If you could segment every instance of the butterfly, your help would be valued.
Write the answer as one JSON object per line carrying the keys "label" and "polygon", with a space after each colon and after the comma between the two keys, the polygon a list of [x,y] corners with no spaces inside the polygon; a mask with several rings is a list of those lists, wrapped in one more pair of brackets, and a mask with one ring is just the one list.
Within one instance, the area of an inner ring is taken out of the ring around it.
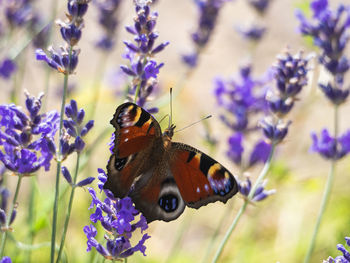
{"label": "butterfly", "polygon": [[186,206],[197,209],[209,203],[218,201],[225,202],[238,192],[238,184],[233,175],[219,163],[204,153],[188,145],[176,142],[172,142],[175,126],[171,125],[162,133],[159,123],[144,109],[128,101],[118,107],[111,122],[115,129],[115,136],[113,152],[107,164],[107,180],[104,185],[104,189],[109,189],[116,197],[121,198],[130,196],[135,205],[136,209],[144,215],[148,223],[157,220],[170,221],[179,217],[183,212]]}

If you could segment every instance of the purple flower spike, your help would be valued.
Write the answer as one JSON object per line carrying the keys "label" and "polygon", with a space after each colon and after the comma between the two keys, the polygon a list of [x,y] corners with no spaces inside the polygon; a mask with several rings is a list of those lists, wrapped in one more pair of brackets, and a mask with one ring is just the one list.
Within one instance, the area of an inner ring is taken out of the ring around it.
{"label": "purple flower spike", "polygon": [[242,154],[244,150],[243,146],[242,145],[243,134],[239,132],[237,132],[229,138],[229,150],[227,153],[227,155],[235,164],[240,165],[242,158]]}
{"label": "purple flower spike", "polygon": [[80,187],[82,187],[90,184],[96,179],[93,177],[89,177],[85,179],[84,179],[77,183],[77,186]]}
{"label": "purple flower spike", "polygon": [[[84,119],[85,113],[83,109],[78,109],[78,106],[76,100],[71,100],[65,107],[65,114],[67,119],[63,120],[63,125],[65,129],[63,135],[61,139],[61,143],[62,147],[61,152],[64,158],[68,155],[74,152],[80,152],[85,148],[85,143],[82,137],[86,136],[92,128],[94,124],[93,119],[84,124]],[[71,138],[73,142],[69,142]]]}
{"label": "purple flower spike", "polygon": [[62,47],[60,52],[55,51],[52,47],[48,49],[49,53],[49,57],[42,49],[37,49],[36,52],[36,59],[45,61],[49,66],[61,73],[66,74],[73,74],[76,67],[78,63],[78,56],[81,50],[75,49],[72,52],[70,60],[69,57],[69,51]]}
{"label": "purple flower spike", "polygon": [[189,55],[183,55],[182,58],[183,62],[187,64],[189,67],[193,68],[197,64],[198,58],[200,52],[208,43],[214,31],[219,13],[223,5],[227,0],[197,0],[195,2],[199,10],[199,19],[197,29],[191,36],[195,46],[194,50],[196,51]]}
{"label": "purple flower spike", "polygon": [[[257,202],[261,201],[265,199],[276,192],[277,191],[273,189],[271,190],[265,190],[265,188],[266,180],[265,182],[258,186],[256,189],[251,201],[256,202]],[[239,182],[239,190],[242,195],[246,197],[248,197],[251,191],[252,185],[251,181],[250,180],[248,176],[247,179],[245,181]]]}
{"label": "purple flower spike", "polygon": [[0,76],[1,76],[5,79],[9,79],[14,72],[15,72],[17,68],[16,64],[12,60],[7,58],[8,59],[4,59],[0,65]]}
{"label": "purple flower spike", "polygon": [[42,94],[37,98],[31,96],[26,91],[26,105],[28,112],[28,116],[19,108],[13,104],[7,105],[0,105],[0,145],[4,145],[0,151],[0,159],[7,168],[12,171],[28,175],[33,173],[42,167],[49,171],[51,161],[55,153],[53,150],[52,144],[59,125],[59,115],[56,111],[40,114]]}
{"label": "purple flower spike", "polygon": [[[326,260],[322,261],[325,263],[350,263],[350,253],[342,244],[338,244],[337,247],[337,249],[344,255],[340,256],[335,257],[337,258],[330,257]],[[349,243],[350,238],[349,237],[345,237],[346,242],[347,246],[350,246],[350,241]]]}
{"label": "purple flower spike", "polygon": [[258,41],[262,39],[266,32],[266,28],[262,26],[256,25],[251,25],[251,26],[243,28],[244,27],[240,27],[236,28],[237,32],[245,39],[257,42]]}
{"label": "purple flower spike", "polygon": [[[155,28],[158,15],[156,12],[151,12],[150,6],[153,1],[134,1],[136,8],[136,12],[137,16],[134,19],[134,25],[126,27],[127,32],[133,35],[134,42],[124,41],[127,51],[127,53],[123,56],[129,60],[129,65],[122,65],[120,68],[124,73],[132,78],[130,87],[128,93],[128,101],[134,101],[137,92],[137,96],[136,104],[141,107],[145,107],[149,97],[157,85],[157,79],[159,74],[159,70],[163,65],[163,63],[159,63],[154,60],[154,56],[163,50],[170,43],[167,41],[159,44],[155,46],[156,40],[159,34],[155,32]],[[158,109],[150,108],[154,111],[158,111]]]}
{"label": "purple flower spike", "polygon": [[336,10],[331,10],[327,0],[313,0],[311,3],[311,9],[313,13],[313,19],[308,20],[300,10],[297,11],[296,15],[300,22],[299,28],[301,33],[307,36],[311,36],[314,44],[320,48],[321,53],[318,59],[321,64],[335,77],[336,83],[340,88],[343,84],[343,80],[345,73],[350,69],[350,62],[345,53],[346,46],[349,40],[348,35],[350,27],[350,12],[349,10],[350,6],[345,6],[340,4]]}
{"label": "purple flower spike", "polygon": [[0,263],[12,263],[12,261],[10,257],[7,256],[3,257],[0,261]]}
{"label": "purple flower spike", "polygon": [[255,145],[253,150],[250,156],[249,161],[249,167],[251,167],[260,162],[265,163],[267,160],[271,150],[271,144],[266,143],[264,140],[261,140]]}
{"label": "purple flower spike", "polygon": [[72,184],[72,178],[68,169],[64,166],[63,166],[61,170],[62,172],[62,174],[66,180],[69,184]]}
{"label": "purple flower spike", "polygon": [[107,197],[102,201],[98,198],[94,188],[88,188],[90,194],[92,198],[92,202],[89,209],[95,208],[95,212],[90,216],[90,220],[95,223],[100,222],[106,233],[104,236],[107,241],[105,247],[95,239],[97,232],[96,228],[92,225],[84,227],[84,232],[87,237],[87,251],[91,251],[92,247],[96,248],[97,252],[107,259],[116,260],[128,257],[139,251],[145,255],[145,242],[150,236],[146,234],[143,234],[142,238],[136,245],[132,246],[130,239],[136,229],[140,229],[141,233],[148,228],[146,220],[135,208],[130,198],[128,197],[121,199],[113,197],[109,190],[104,190],[103,185],[106,180],[106,174],[102,169],[98,169],[99,175],[99,187],[104,192]]}
{"label": "purple flower spike", "polygon": [[328,130],[323,129],[319,138],[315,132],[311,134],[313,142],[311,149],[312,151],[317,152],[324,158],[334,160],[338,160],[342,158],[350,152],[350,131],[348,131],[344,134],[336,139],[329,134]]}

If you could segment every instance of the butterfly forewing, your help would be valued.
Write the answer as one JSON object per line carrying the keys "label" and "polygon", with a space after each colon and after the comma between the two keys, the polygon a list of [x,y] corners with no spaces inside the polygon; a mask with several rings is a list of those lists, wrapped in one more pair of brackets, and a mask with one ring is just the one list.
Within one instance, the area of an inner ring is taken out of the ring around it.
{"label": "butterfly forewing", "polygon": [[137,176],[150,169],[150,164],[147,159],[153,151],[157,141],[161,144],[161,130],[158,123],[150,114],[140,107],[132,103],[124,103],[118,107],[111,122],[111,124],[116,128],[113,153],[109,160],[107,167],[108,178],[104,186],[104,188],[112,191],[115,196],[121,198],[127,195],[133,183]]}

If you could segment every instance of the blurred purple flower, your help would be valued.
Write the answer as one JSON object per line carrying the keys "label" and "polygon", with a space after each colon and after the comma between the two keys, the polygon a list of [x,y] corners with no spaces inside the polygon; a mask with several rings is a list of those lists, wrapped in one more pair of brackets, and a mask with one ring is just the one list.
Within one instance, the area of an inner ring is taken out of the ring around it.
{"label": "blurred purple flower", "polygon": [[[326,260],[323,261],[323,263],[350,263],[350,253],[342,244],[338,244],[337,247],[338,250],[343,254],[342,256],[338,256],[335,258],[330,257]],[[346,244],[350,247],[350,237],[345,237]]]}
{"label": "blurred purple flower", "polygon": [[241,164],[242,156],[244,149],[242,145],[243,135],[242,133],[238,132],[237,132],[231,136],[230,137],[228,141],[229,145],[229,150],[227,151],[227,155],[235,164],[239,165]]}
{"label": "blurred purple flower", "polygon": [[100,40],[97,43],[97,47],[104,51],[108,51],[112,50],[115,44],[114,40],[115,34],[118,24],[117,14],[120,7],[121,0],[99,0],[94,2],[97,7],[99,12],[99,16],[98,20],[100,24],[104,31],[104,33]]}
{"label": "blurred purple flower", "polygon": [[266,11],[270,3],[270,0],[248,0],[248,3],[258,12],[262,14],[264,14]]}
{"label": "blurred purple flower", "polygon": [[0,65],[0,76],[1,76],[5,79],[11,78],[9,77],[16,71],[17,67],[13,60],[7,58],[5,59],[4,59]]}
{"label": "blurred purple flower", "polygon": [[[1,229],[2,229],[6,228],[6,223],[8,216],[6,213],[7,211],[8,203],[8,199],[10,195],[10,192],[3,183],[3,177],[6,170],[5,166],[1,163],[0,164],[0,225]],[[15,207],[12,213],[11,218],[9,224],[10,226],[12,224],[16,216],[17,212],[17,208]]]}
{"label": "blurred purple flower", "polygon": [[266,90],[263,85],[265,81],[253,79],[251,75],[251,65],[240,68],[240,72],[238,77],[230,81],[225,81],[217,77],[215,84],[216,84],[215,93],[219,106],[226,110],[227,114],[219,116],[225,124],[234,131],[238,131],[242,132],[257,128],[249,126],[249,119],[254,115],[265,112],[267,108],[267,105],[265,99]]}
{"label": "blurred purple flower", "polygon": [[0,263],[12,263],[11,258],[7,256],[3,257],[0,261]]}
{"label": "blurred purple flower", "polygon": [[271,149],[271,144],[266,143],[264,140],[259,140],[255,145],[250,155],[249,162],[249,167],[254,166],[255,164],[260,162],[265,163],[268,159]]}
{"label": "blurred purple flower", "polygon": [[[251,200],[251,201],[256,202],[261,201],[265,199],[269,196],[276,193],[276,191],[275,189],[269,190],[265,190],[266,181],[265,181],[257,187]],[[251,191],[252,185],[250,180],[248,176],[247,179],[244,181],[239,182],[238,186],[239,190],[239,191],[243,196],[248,197]]]}
{"label": "blurred purple flower", "polygon": [[299,9],[296,13],[296,15],[300,22],[299,30],[304,35],[311,36],[315,45],[321,49],[321,54],[319,57],[319,61],[335,76],[338,83],[342,83],[345,72],[349,69],[350,63],[348,59],[344,54],[347,43],[349,39],[347,33],[350,27],[350,6],[339,5],[337,9],[333,11],[329,7],[327,0],[315,0],[311,2],[311,8],[313,12],[313,19],[309,21]]}
{"label": "blurred purple flower", "polygon": [[236,30],[242,37],[248,40],[254,41],[258,42],[257,41],[261,40],[263,36],[264,36],[266,31],[266,27],[257,25],[252,25],[249,27],[237,27]]}
{"label": "blurred purple flower", "polygon": [[[95,247],[98,252],[107,259],[114,260],[128,257],[139,251],[145,255],[145,241],[151,237],[147,234],[144,234],[139,242],[135,246],[131,246],[130,239],[136,229],[140,229],[142,234],[148,227],[146,220],[135,208],[130,198],[126,197],[122,199],[114,198],[112,193],[108,190],[103,189],[106,196],[103,202],[98,198],[94,188],[88,188],[89,192],[92,197],[92,202],[89,209],[95,208],[95,212],[90,216],[90,220],[94,223],[100,222],[106,233],[104,237],[107,241],[106,248],[95,239],[97,231],[93,224],[85,226],[83,230],[87,237],[87,251],[91,251],[92,247]],[[106,173],[101,169],[99,169],[99,179],[102,186],[106,179]],[[139,220],[136,219],[139,214]]]}
{"label": "blurred purple flower", "polygon": [[24,174],[29,174],[35,172],[41,167],[45,167],[45,171],[49,170],[51,160],[54,154],[50,150],[53,143],[55,134],[58,129],[59,115],[55,110],[44,114],[39,114],[41,104],[42,94],[37,98],[33,97],[26,93],[26,107],[29,114],[25,114],[21,109],[13,104],[5,105],[0,105],[0,125],[2,128],[0,131],[0,159],[9,170]]}
{"label": "blurred purple flower", "polygon": [[195,67],[197,64],[199,54],[201,49],[205,47],[209,41],[215,27],[216,23],[220,10],[225,2],[230,0],[195,0],[195,4],[196,3],[200,13],[199,18],[197,29],[191,36],[195,46],[194,49],[195,51],[189,54],[183,55],[182,58],[183,62],[190,67]]}
{"label": "blurred purple flower", "polygon": [[348,131],[336,139],[330,135],[327,129],[323,129],[319,137],[318,137],[316,133],[312,133],[311,135],[313,142],[311,149],[312,151],[317,152],[324,158],[333,160],[337,160],[342,158],[350,152],[350,131]]}

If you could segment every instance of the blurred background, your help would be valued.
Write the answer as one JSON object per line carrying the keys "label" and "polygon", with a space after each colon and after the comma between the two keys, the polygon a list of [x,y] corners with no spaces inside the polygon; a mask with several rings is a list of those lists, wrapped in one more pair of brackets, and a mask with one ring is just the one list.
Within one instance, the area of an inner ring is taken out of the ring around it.
{"label": "blurred background", "polygon": [[[194,49],[190,36],[196,29],[199,17],[198,8],[193,0],[158,0],[151,8],[159,13],[156,29],[159,33],[159,42],[166,41],[171,42],[154,60],[164,63],[158,78],[160,88],[153,94],[154,100],[148,104],[159,107],[160,111],[154,116],[159,120],[169,112],[169,88],[173,86],[173,122],[180,128],[192,123],[209,114],[212,118],[175,134],[173,140],[188,144],[210,155],[239,177],[239,168],[227,158],[228,140],[231,132],[220,120],[219,116],[222,112],[218,106],[214,93],[214,79],[220,77],[227,79],[238,75],[240,66],[250,63],[252,67],[252,75],[257,78],[263,77],[279,55],[287,46],[293,54],[302,50],[306,53],[318,51],[298,31],[298,23],[294,11],[299,8],[306,12],[310,1],[296,0],[285,0],[271,1],[263,14],[259,13],[245,0],[226,1],[220,11],[215,29],[195,68],[188,74],[188,69],[180,57]],[[311,141],[310,133],[331,126],[333,113],[332,107],[312,81],[314,70],[309,70],[309,86],[304,88],[290,116],[292,122],[285,142],[279,145],[268,178],[267,189],[276,189],[276,193],[263,201],[248,207],[227,245],[219,262],[274,262],[289,263],[302,262],[311,237],[330,163],[310,151]],[[95,85],[99,82],[100,94],[94,113],[95,126],[87,138],[87,145],[93,145],[92,156],[82,160],[83,166],[80,177],[97,176],[97,168],[105,168],[110,155],[108,143],[113,130],[110,121],[118,105],[125,101],[125,90],[128,80],[120,71],[120,65],[128,63],[122,56],[125,51],[123,40],[132,40],[132,36],[126,32],[124,26],[133,24],[134,8],[132,0],[122,0],[117,15],[119,23],[116,34],[116,47],[106,55],[94,46],[102,33],[98,20],[98,9],[92,2],[85,18],[85,25],[79,45],[81,52],[76,74],[70,76],[69,83],[71,90],[68,97],[78,101],[78,106],[90,113],[95,97]],[[167,223],[158,221],[151,223],[148,232],[152,237],[146,241],[146,257],[136,253],[127,262],[209,262],[243,201],[238,194],[225,204],[219,203],[210,204],[198,210],[188,208],[177,220]],[[34,203],[35,209],[35,233],[34,244],[41,244],[30,253],[34,262],[46,262],[51,248],[45,242],[49,242],[55,171],[55,162],[49,172],[41,171],[34,177],[24,179],[18,202],[19,206],[13,234],[20,243],[16,248],[14,240],[8,242],[7,248],[10,255],[19,250],[14,262],[24,262],[28,260],[25,247],[28,230],[27,225],[30,187],[34,186],[37,190]],[[11,91],[16,84],[19,96],[16,104],[24,106],[24,89],[28,90],[33,96],[46,89],[47,65],[35,59],[35,48],[30,44],[26,45],[30,38],[25,28],[18,28],[9,36],[1,35],[1,56],[18,53],[16,60],[18,66],[17,73],[9,79],[0,79],[2,94],[0,100],[1,104],[10,102]],[[337,256],[336,243],[344,243],[344,237],[350,235],[350,187],[349,183],[350,169],[349,157],[338,163],[332,196],[321,226],[312,262],[321,262],[329,256]],[[89,223],[91,197],[86,190],[77,189],[68,231],[65,251],[70,262],[92,262],[95,252],[86,252],[86,237],[81,229]],[[45,98],[46,110],[59,109],[64,75],[54,73],[50,75],[48,93]],[[35,0],[32,4],[44,21],[51,21],[52,5],[57,5],[56,19],[65,19],[66,1]],[[252,23],[267,27],[261,40],[252,42],[237,32],[236,28],[248,26]],[[350,105],[340,107],[340,133],[350,127]],[[50,43],[57,48],[62,44],[59,28],[54,26]],[[253,180],[263,168],[261,164],[248,171]],[[66,202],[61,202],[59,213],[59,230],[63,220]],[[214,147],[207,143],[206,136],[207,131],[217,142]],[[12,194],[15,187],[15,178],[10,176],[7,181]],[[64,164],[73,170],[75,158],[68,158]],[[62,186],[63,199],[68,198],[68,194],[67,187]],[[327,73],[320,69],[319,78],[327,78]],[[0,30],[5,32],[6,22],[3,17]],[[336,7],[341,1],[332,0],[330,5]],[[309,68],[315,68],[315,60],[310,60]],[[0,9],[3,14],[5,0],[0,3]],[[217,231],[217,239],[211,241]],[[161,128],[167,127],[164,121]]]}

